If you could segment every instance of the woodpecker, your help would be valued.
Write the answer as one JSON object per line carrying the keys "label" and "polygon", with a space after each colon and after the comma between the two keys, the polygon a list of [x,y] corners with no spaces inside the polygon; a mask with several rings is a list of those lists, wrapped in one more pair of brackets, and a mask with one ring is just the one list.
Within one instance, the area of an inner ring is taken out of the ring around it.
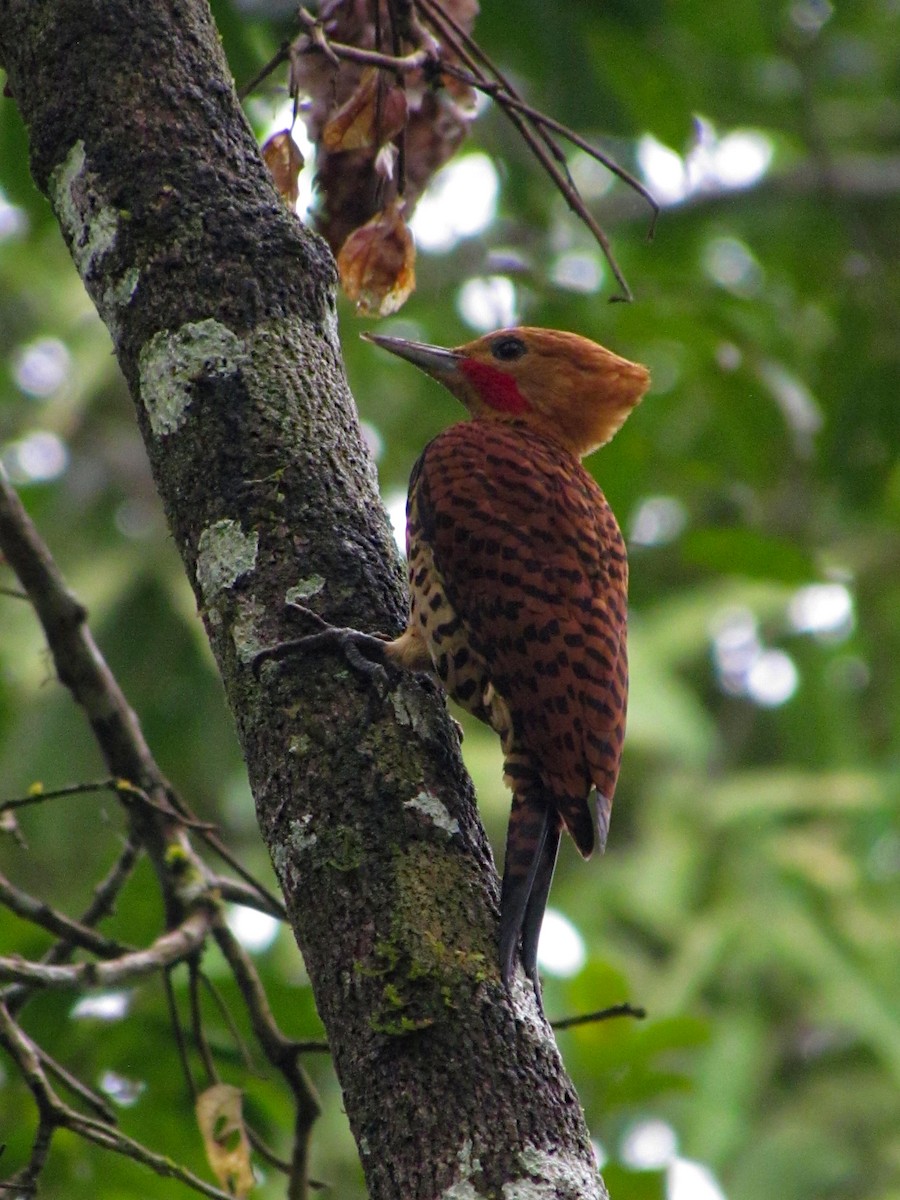
{"label": "woodpecker", "polygon": [[504,780],[513,794],[501,892],[500,959],[504,983],[510,984],[520,943],[522,964],[540,1000],[536,947],[563,829],[587,859],[596,843],[590,800],[593,795],[599,848],[605,845],[624,738],[628,683],[626,637],[628,568],[624,543],[612,509],[579,460],[610,440],[648,388],[649,371],[578,335],[536,328],[502,329],[452,350],[370,333],[369,340],[415,365],[444,385],[467,409],[472,419],[451,426],[429,443],[413,468],[406,511],[410,612],[408,628],[384,648],[387,660],[407,669],[432,669],[453,699],[499,734],[504,757]]}
{"label": "woodpecker", "polygon": [[[628,568],[624,543],[611,507],[580,460],[614,436],[649,385],[649,371],[576,334],[536,328],[507,328],[452,349],[368,333],[370,341],[412,363],[446,387],[467,408],[470,419],[450,426],[428,444],[412,470],[407,507],[407,541],[410,605],[408,626],[398,638],[385,642],[349,631],[329,631],[301,640],[310,643],[345,633],[352,651],[402,668],[434,672],[450,696],[499,734],[504,758],[504,780],[513,794],[501,888],[500,965],[504,984],[510,986],[518,954],[541,1002],[537,962],[538,939],[563,829],[569,833],[584,858],[605,845],[624,738],[628,683],[626,637]],[[278,657],[297,643],[285,643],[264,655]]]}

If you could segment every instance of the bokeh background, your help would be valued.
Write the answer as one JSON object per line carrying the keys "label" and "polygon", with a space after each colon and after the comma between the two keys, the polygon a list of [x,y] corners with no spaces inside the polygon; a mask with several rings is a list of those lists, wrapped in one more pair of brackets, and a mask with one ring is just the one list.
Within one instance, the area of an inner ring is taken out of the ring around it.
{"label": "bokeh background", "polygon": [[[586,866],[566,847],[542,946],[547,1013],[567,1016],[628,998],[649,1010],[645,1022],[611,1021],[559,1034],[560,1047],[584,1104],[613,1200],[896,1200],[900,1195],[900,719],[900,4],[895,0],[766,0],[762,4],[485,0],[475,35],[533,103],[604,147],[643,179],[664,206],[655,241],[641,201],[577,150],[569,167],[611,237],[636,301],[609,305],[615,286],[598,250],[494,106],[486,102],[460,155],[437,178],[417,213],[418,291],[380,331],[453,345],[506,323],[575,329],[651,366],[654,386],[613,443],[589,462],[619,517],[630,547],[632,696],[626,752],[606,857]],[[28,179],[26,140],[12,100],[0,100],[0,455],[73,587],[89,607],[93,627],[166,773],[200,816],[215,820],[248,867],[271,879],[231,724],[190,593],[164,523],[108,336],[81,288],[48,207]],[[25,1013],[29,1032],[115,1102],[126,1130],[205,1171],[160,992],[149,986],[80,1003],[63,993],[36,999]],[[52,675],[34,618],[22,602],[0,595],[0,798],[104,774],[83,722]],[[366,322],[344,306],[341,326],[347,366],[392,516],[400,524],[408,471],[425,442],[460,413],[438,386],[358,340]],[[121,815],[109,798],[80,797],[27,810],[19,820],[26,845],[2,836],[0,867],[17,885],[77,914],[122,844]],[[171,1196],[178,1186],[61,1135],[41,1194],[53,1198]],[[238,910],[234,925],[253,948],[284,1031],[302,1038],[321,1033],[300,958],[288,933]],[[313,1141],[313,1173],[349,1200],[365,1195],[334,1074],[322,1055],[309,1060],[324,1107]],[[236,79],[247,80],[291,31],[290,4],[213,4]],[[464,750],[498,852],[508,815],[496,738],[468,722]],[[10,1171],[28,1154],[30,1096],[0,1058],[0,1137]],[[134,878],[109,928],[135,945],[156,935],[160,905],[148,869]],[[275,1081],[251,1078],[247,1110],[271,1142],[287,1148],[288,1109]],[[246,105],[260,137],[286,124],[285,92],[271,86]],[[1,952],[38,955],[45,936],[0,908]],[[218,1050],[245,1079],[225,1025],[213,1009],[207,1016]],[[302,176],[301,211],[312,197],[312,165]],[[281,1183],[269,1172],[258,1194],[279,1196]],[[204,964],[213,979],[224,973],[211,952]]]}

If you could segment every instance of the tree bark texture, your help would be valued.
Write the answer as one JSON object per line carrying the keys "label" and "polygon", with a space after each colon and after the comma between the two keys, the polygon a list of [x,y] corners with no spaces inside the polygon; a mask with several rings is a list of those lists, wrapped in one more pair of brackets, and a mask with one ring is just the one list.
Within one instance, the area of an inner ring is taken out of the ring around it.
{"label": "tree bark texture", "polygon": [[419,676],[394,681],[383,696],[330,655],[252,673],[256,650],[299,631],[285,623],[285,599],[296,598],[337,623],[394,633],[402,627],[406,603],[402,574],[345,380],[337,332],[334,269],[329,251],[287,209],[272,186],[239,105],[207,5],[200,0],[0,0],[0,50],[12,94],[29,130],[33,177],[50,200],[83,281],[111,332],[175,541],[193,586],[243,744],[257,811],[329,1038],[372,1198],[605,1197],[576,1095],[527,985],[504,991],[496,962],[496,874],[459,755],[457,736],[434,684]]}

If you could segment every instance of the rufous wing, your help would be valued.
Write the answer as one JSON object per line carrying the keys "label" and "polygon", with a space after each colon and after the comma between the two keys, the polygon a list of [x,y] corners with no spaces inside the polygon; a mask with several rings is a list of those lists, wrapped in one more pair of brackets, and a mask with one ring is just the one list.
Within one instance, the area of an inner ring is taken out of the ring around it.
{"label": "rufous wing", "polygon": [[422,537],[427,539],[442,586],[475,651],[485,660],[494,689],[505,699],[512,716],[514,741],[530,752],[566,826],[584,855],[591,853],[594,840],[588,797],[592,784],[597,788],[601,838],[605,835],[621,754],[627,698],[626,618],[627,566],[621,535],[602,492],[573,455],[549,439],[513,424],[471,421],[451,427],[429,444],[417,464],[412,483]]}

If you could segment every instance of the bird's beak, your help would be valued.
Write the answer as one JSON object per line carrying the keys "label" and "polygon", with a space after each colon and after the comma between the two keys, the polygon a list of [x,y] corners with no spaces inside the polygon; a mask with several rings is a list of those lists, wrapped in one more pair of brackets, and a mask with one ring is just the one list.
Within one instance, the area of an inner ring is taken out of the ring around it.
{"label": "bird's beak", "polygon": [[363,332],[360,337],[408,361],[429,375],[445,383],[448,378],[456,374],[460,361],[465,357],[457,351],[389,336]]}

